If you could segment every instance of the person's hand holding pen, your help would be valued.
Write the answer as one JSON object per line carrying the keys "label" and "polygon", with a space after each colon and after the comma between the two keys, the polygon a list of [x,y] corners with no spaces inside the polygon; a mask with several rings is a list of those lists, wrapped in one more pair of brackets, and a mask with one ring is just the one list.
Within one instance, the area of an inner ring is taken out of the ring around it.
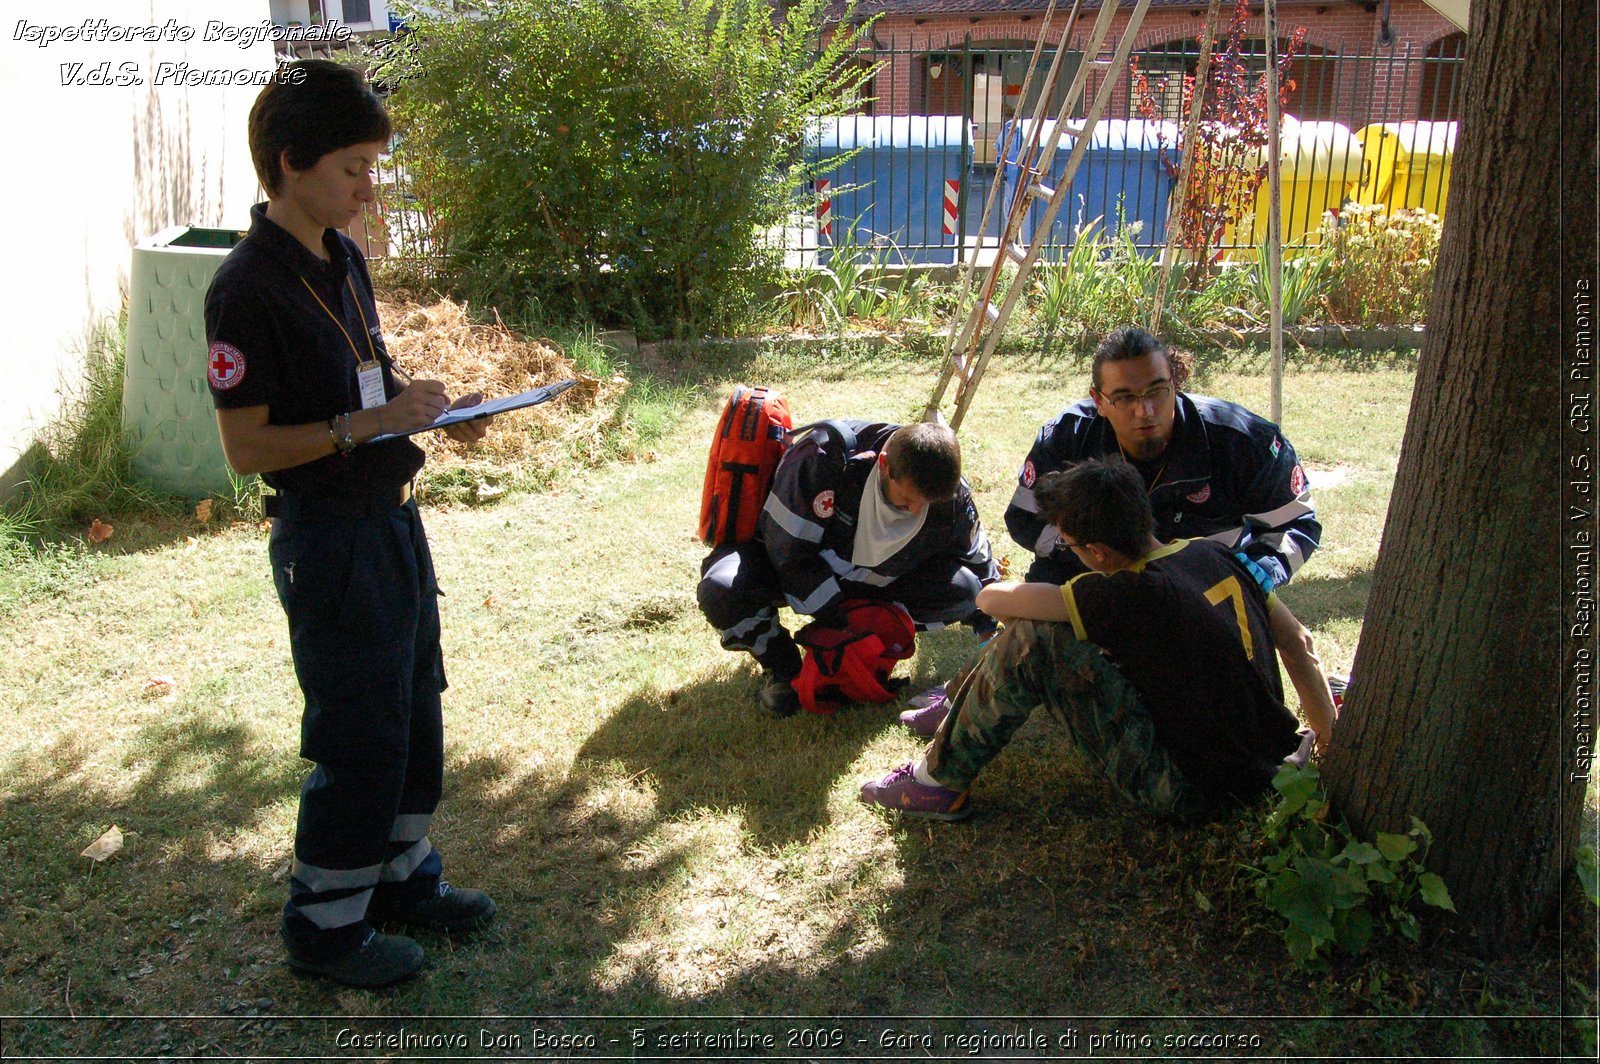
{"label": "person's hand holding pen", "polygon": [[[417,382],[396,363],[391,361],[389,367],[393,375],[403,386],[401,391],[391,403],[399,402],[415,385],[430,386],[422,390],[432,392],[432,386],[437,386],[439,394],[445,399],[446,407],[434,413],[433,419],[446,410],[453,410],[473,406],[483,401],[483,394],[479,392],[470,393],[451,402],[441,383],[432,381]],[[492,416],[455,423],[442,429],[453,440],[471,446],[481,441],[487,433]]]}

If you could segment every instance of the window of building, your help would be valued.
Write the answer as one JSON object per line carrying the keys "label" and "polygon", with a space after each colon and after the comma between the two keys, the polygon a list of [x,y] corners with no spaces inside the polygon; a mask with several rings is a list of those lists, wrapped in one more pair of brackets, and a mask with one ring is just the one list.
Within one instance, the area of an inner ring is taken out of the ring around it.
{"label": "window of building", "polygon": [[1462,117],[1465,90],[1464,71],[1466,35],[1460,31],[1443,37],[1429,45],[1424,54],[1418,114],[1421,119],[1439,121],[1456,121]]}

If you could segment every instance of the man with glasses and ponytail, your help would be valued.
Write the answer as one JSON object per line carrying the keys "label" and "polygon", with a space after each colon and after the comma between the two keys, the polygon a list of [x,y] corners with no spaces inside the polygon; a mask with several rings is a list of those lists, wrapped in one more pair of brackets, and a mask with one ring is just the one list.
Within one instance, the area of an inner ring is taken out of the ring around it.
{"label": "man with glasses and ponytail", "polygon": [[1234,403],[1184,392],[1192,361],[1140,328],[1126,327],[1109,334],[1097,348],[1092,362],[1090,395],[1042,427],[1020,471],[1017,488],[1004,516],[1011,537],[1036,556],[1026,575],[1029,581],[1061,584],[1086,570],[1042,515],[1033,492],[1039,478],[1087,459],[1120,456],[1132,464],[1145,483],[1159,539],[1208,538],[1238,551],[1264,572],[1274,587],[1286,584],[1317,547],[1322,529],[1316,519],[1306,475],[1293,448],[1277,426]]}
{"label": "man with glasses and ponytail", "polygon": [[[1042,427],[1018,474],[1018,484],[1004,517],[1010,537],[1035,555],[1025,577],[1028,582],[1061,585],[1088,570],[1042,513],[1034,488],[1046,476],[1091,459],[1124,458],[1142,479],[1154,519],[1154,534],[1162,541],[1209,538],[1237,553],[1267,588],[1284,586],[1318,546],[1320,535],[1305,470],[1279,427],[1234,403],[1184,392],[1192,361],[1188,354],[1173,351],[1146,330],[1128,326],[1110,333],[1097,348],[1092,361],[1090,394]],[[944,692],[936,689],[918,700],[928,704],[900,715],[902,722],[918,735],[931,736],[949,709]],[[1346,678],[1329,678],[1336,695],[1343,695]]]}

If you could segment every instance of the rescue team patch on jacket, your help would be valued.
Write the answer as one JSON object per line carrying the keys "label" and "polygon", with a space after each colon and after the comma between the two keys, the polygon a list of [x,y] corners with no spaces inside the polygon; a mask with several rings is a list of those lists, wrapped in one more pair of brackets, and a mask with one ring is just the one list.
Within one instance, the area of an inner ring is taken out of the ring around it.
{"label": "rescue team patch on jacket", "polygon": [[817,495],[813,501],[812,508],[818,518],[827,519],[833,515],[835,508],[835,494],[833,490],[825,490]]}
{"label": "rescue team patch on jacket", "polygon": [[1036,470],[1032,460],[1025,462],[1022,472],[1021,480],[1024,487],[1033,488],[1036,478]]}
{"label": "rescue team patch on jacket", "polygon": [[1211,495],[1211,489],[1209,483],[1197,491],[1186,496],[1187,500],[1195,504],[1201,504],[1207,501]]}
{"label": "rescue team patch on jacket", "polygon": [[1294,468],[1291,475],[1291,489],[1296,496],[1303,494],[1306,489],[1307,483],[1306,475],[1302,467],[1297,464]]}
{"label": "rescue team patch on jacket", "polygon": [[212,387],[221,390],[227,390],[236,386],[244,379],[246,367],[245,357],[237,348],[225,342],[217,341],[210,344],[208,351],[208,380]]}

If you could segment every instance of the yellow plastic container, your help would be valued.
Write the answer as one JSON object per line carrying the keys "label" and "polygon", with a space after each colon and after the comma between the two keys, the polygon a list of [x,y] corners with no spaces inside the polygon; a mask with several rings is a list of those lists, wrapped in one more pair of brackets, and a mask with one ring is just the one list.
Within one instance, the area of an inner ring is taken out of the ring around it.
{"label": "yellow plastic container", "polygon": [[[1283,245],[1290,246],[1320,243],[1322,217],[1330,210],[1337,210],[1347,197],[1347,189],[1362,174],[1363,150],[1358,137],[1345,125],[1328,121],[1302,122],[1290,116],[1284,116],[1280,139],[1280,208]],[[1239,225],[1226,227],[1223,238],[1224,247],[1230,247],[1229,259],[1254,261],[1267,237],[1271,194],[1265,179],[1257,191],[1252,208]]]}
{"label": "yellow plastic container", "polygon": [[1457,133],[1457,122],[1418,122],[1381,123],[1365,126],[1355,134],[1362,147],[1362,161],[1358,180],[1352,184],[1351,195],[1358,203],[1382,205],[1390,213],[1400,209],[1420,209],[1444,216]]}

